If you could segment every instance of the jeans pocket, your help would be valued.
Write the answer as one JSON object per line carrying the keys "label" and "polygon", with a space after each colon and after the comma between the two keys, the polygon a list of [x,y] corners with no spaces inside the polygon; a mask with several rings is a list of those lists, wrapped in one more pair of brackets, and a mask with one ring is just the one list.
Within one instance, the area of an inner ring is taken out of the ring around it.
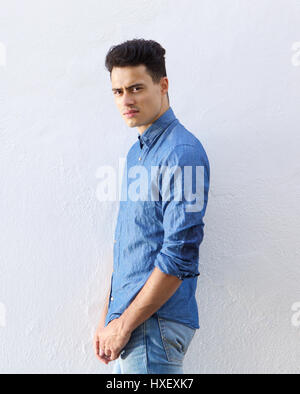
{"label": "jeans pocket", "polygon": [[157,316],[161,337],[168,361],[182,364],[185,355],[192,340],[196,331],[196,329],[191,328],[181,323],[165,319]]}

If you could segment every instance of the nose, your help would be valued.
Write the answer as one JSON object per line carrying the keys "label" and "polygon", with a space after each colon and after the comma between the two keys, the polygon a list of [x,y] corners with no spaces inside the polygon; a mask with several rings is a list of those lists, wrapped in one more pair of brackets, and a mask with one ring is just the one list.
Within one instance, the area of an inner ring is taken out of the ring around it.
{"label": "nose", "polygon": [[130,108],[130,106],[135,104],[135,102],[134,98],[130,92],[125,92],[123,95],[123,108]]}

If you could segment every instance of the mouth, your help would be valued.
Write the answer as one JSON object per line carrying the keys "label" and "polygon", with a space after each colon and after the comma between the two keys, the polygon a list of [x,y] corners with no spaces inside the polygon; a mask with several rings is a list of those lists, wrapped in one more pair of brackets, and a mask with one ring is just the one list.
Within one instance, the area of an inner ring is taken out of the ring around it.
{"label": "mouth", "polygon": [[125,117],[130,118],[134,117],[139,111],[130,111],[126,113],[124,113],[124,115]]}

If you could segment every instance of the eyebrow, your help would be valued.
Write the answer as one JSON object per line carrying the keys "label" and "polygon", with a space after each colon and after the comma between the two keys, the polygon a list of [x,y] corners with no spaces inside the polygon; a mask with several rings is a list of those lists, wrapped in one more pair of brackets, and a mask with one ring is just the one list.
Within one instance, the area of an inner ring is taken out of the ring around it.
{"label": "eyebrow", "polygon": [[[124,89],[128,90],[131,89],[135,87],[144,86],[144,84],[142,83],[139,83],[132,85]],[[113,88],[112,91],[115,91],[122,90],[122,88]]]}

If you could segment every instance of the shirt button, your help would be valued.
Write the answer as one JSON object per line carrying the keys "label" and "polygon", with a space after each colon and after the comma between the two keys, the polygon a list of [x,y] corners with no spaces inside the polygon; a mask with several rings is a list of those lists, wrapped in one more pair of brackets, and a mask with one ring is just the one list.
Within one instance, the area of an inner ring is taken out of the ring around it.
{"label": "shirt button", "polygon": [[138,160],[141,161],[142,159],[140,156]]}
{"label": "shirt button", "polygon": [[111,297],[111,301],[115,300],[113,299],[115,298]]}

